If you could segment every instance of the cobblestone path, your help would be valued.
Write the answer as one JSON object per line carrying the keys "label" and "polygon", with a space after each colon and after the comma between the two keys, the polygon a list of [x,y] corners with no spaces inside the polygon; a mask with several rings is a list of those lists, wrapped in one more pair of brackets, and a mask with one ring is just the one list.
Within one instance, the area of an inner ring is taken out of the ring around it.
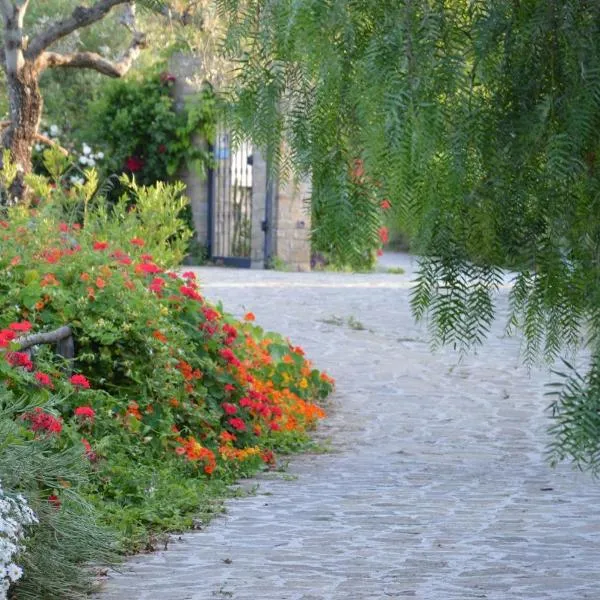
{"label": "cobblestone path", "polygon": [[[414,324],[408,306],[410,274],[349,275],[325,273],[304,274],[213,269],[199,269],[207,297],[222,299],[227,309],[240,314],[247,309],[254,311],[260,324],[285,333],[304,346],[319,367],[326,368],[339,382],[328,418],[317,435],[332,447],[330,453],[293,457],[287,475],[270,473],[257,478],[258,494],[228,501],[227,514],[213,521],[205,531],[187,534],[166,551],[129,560],[123,572],[111,578],[99,600],[373,600],[390,598],[527,600],[534,599],[576,600],[600,598],[600,483],[564,465],[552,470],[544,461],[547,419],[544,384],[549,376],[543,371],[527,373],[518,362],[519,341],[505,338],[500,322],[483,350],[459,363],[451,351],[430,354],[425,333]],[[410,259],[398,257],[399,261],[410,271]]]}

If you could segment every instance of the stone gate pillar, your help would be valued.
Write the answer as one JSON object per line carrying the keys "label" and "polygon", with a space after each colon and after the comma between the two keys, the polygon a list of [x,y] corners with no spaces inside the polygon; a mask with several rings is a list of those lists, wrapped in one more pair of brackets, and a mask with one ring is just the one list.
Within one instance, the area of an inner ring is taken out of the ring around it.
{"label": "stone gate pillar", "polygon": [[[190,201],[196,242],[205,248],[208,244],[209,236],[209,201],[207,179],[206,174],[201,174],[192,168],[186,167],[178,174],[186,186],[186,195]],[[169,62],[170,73],[176,77],[173,90],[176,105],[182,108],[188,99],[192,99],[207,83],[198,76],[203,72],[201,59],[196,56],[177,53],[172,56]],[[199,147],[207,148],[207,141],[198,137],[194,141]]]}
{"label": "stone gate pillar", "polygon": [[311,255],[310,232],[311,227],[310,198],[312,191],[310,177],[299,180],[292,179],[279,183],[274,194],[273,229],[273,254],[289,268],[298,271],[309,271],[311,267]]}

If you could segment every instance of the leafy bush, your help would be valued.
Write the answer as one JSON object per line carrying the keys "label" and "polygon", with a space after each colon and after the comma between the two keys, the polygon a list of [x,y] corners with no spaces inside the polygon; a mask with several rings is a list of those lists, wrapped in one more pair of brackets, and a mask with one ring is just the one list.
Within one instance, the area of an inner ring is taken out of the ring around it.
{"label": "leafy bush", "polygon": [[151,74],[114,81],[107,85],[102,96],[90,106],[90,118],[86,132],[89,143],[102,148],[107,158],[104,167],[107,173],[121,173],[134,174],[139,183],[148,185],[171,178],[181,167],[188,166],[203,170],[209,163],[209,154],[194,143],[196,136],[211,140],[214,136],[214,98],[208,89],[198,95],[184,106],[177,106],[172,95],[175,77],[166,71],[159,72],[155,69]]}
{"label": "leafy bush", "polygon": [[[194,516],[206,516],[218,509],[214,499],[223,495],[227,483],[276,463],[276,453],[301,447],[309,430],[325,413],[315,402],[332,391],[332,379],[312,367],[302,350],[276,334],[261,330],[250,313],[240,322],[203,297],[194,272],[179,274],[171,270],[182,256],[189,233],[179,216],[178,186],[161,184],[151,188],[127,183],[135,201],[126,196],[114,205],[104,200],[94,187],[95,174],[89,170],[86,183],[67,190],[36,177],[29,178],[36,197],[36,207],[10,207],[7,221],[0,221],[0,316],[0,376],[16,397],[35,400],[39,410],[21,411],[19,425],[33,440],[41,434],[49,438],[48,456],[84,456],[91,476],[77,484],[105,522],[118,530],[125,551],[153,545],[159,533],[189,526]],[[24,352],[18,336],[51,331],[69,325],[76,345],[73,359],[59,357],[46,345]],[[60,510],[48,510],[48,502],[31,504],[36,512],[41,506],[58,518],[67,507],[75,507],[71,487],[43,484],[60,505]],[[51,552],[40,562],[42,570],[53,569]],[[39,548],[51,543],[39,532]]]}

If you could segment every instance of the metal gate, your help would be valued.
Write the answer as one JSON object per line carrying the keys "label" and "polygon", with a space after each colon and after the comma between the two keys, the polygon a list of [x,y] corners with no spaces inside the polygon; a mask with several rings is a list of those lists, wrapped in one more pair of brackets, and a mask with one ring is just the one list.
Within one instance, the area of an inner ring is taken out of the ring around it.
{"label": "metal gate", "polygon": [[231,135],[222,129],[217,131],[215,143],[213,147],[214,167],[209,174],[209,246],[211,258],[218,263],[240,267],[251,267],[252,234],[252,214],[253,164],[252,147],[250,143],[244,142],[232,150]]}

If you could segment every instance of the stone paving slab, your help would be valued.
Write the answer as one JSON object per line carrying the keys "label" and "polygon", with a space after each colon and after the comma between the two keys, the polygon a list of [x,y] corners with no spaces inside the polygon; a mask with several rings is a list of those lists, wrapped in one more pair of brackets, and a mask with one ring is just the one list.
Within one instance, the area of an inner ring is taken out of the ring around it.
{"label": "stone paving slab", "polygon": [[[413,322],[409,309],[409,282],[415,261],[402,256],[387,258],[386,266],[404,266],[407,275],[378,274],[286,273],[203,268],[198,271],[208,298],[222,299],[227,309],[238,314],[252,309],[261,325],[284,333],[303,346],[319,367],[326,368],[338,381],[338,390],[331,402],[329,419],[320,427],[317,436],[331,447],[331,453],[293,457],[286,475],[267,473],[250,482],[260,484],[256,495],[228,501],[226,515],[213,521],[204,531],[186,534],[167,551],[132,558],[121,573],[111,576],[98,600],[363,600],[378,599],[465,600],[478,597],[493,600],[594,600],[600,597],[600,484],[564,464],[553,470],[545,462],[547,414],[544,384],[550,379],[544,369],[529,373],[518,364],[519,340],[505,338],[502,321],[494,328],[484,349],[461,361],[449,350],[430,354],[426,333]],[[498,297],[501,313],[506,313],[506,292]]]}

